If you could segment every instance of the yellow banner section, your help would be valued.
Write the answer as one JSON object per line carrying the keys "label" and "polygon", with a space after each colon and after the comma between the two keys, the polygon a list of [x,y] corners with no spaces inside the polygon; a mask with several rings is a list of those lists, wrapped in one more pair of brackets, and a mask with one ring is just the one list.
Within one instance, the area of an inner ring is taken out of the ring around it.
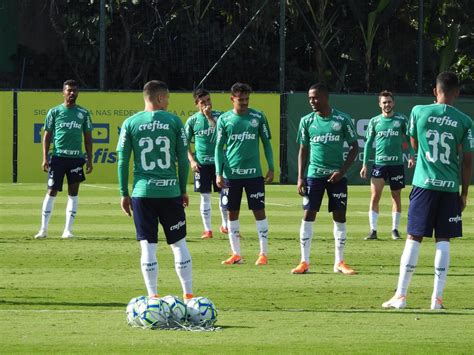
{"label": "yellow banner section", "polygon": [[[142,93],[101,93],[81,92],[77,100],[78,104],[88,109],[91,113],[94,126],[93,135],[94,140],[93,153],[94,172],[86,176],[88,183],[117,183],[117,157],[116,148],[120,126],[126,118],[143,109],[144,105]],[[42,154],[41,145],[42,131],[45,117],[49,109],[61,103],[63,99],[61,92],[56,93],[46,92],[19,92],[18,97],[18,140],[18,182],[39,182],[46,181],[46,174],[41,171]],[[272,142],[275,167],[275,182],[279,181],[280,112],[279,94],[262,94],[256,93],[251,95],[250,106],[264,112],[267,116],[272,134]],[[184,123],[188,117],[195,113],[196,109],[191,93],[171,93],[168,111],[178,115]],[[213,109],[224,111],[231,109],[230,94],[224,93],[212,93]],[[262,147],[261,152],[262,166],[265,175],[267,169]],[[189,182],[193,181],[190,175]]]}
{"label": "yellow banner section", "polygon": [[12,173],[13,175],[13,92],[0,92],[0,123],[2,128],[0,130],[0,162],[1,160],[0,169],[0,182],[4,183],[13,182]]}

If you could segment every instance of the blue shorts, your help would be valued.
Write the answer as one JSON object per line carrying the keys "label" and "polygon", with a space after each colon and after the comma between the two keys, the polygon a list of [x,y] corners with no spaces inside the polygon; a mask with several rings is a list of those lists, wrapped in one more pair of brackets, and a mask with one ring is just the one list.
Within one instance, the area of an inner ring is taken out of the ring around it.
{"label": "blue shorts", "polygon": [[158,239],[158,222],[162,225],[166,238],[168,244],[173,244],[182,239],[186,236],[186,219],[183,205],[182,196],[171,198],[152,198],[132,197],[133,218],[135,223],[137,240],[146,240],[150,243],[157,243]]}
{"label": "blue shorts", "polygon": [[221,192],[221,205],[231,211],[235,211],[240,210],[240,206],[242,197],[243,189],[245,189],[249,210],[260,210],[265,208],[265,189],[263,177],[255,177],[257,178],[237,179],[224,179],[224,187]]}
{"label": "blue shorts", "polygon": [[214,192],[220,192],[221,190],[216,183],[215,165],[213,164],[211,165],[202,165],[199,172],[194,172],[194,191],[202,193],[210,193],[212,188]]}
{"label": "blue shorts", "polygon": [[331,212],[339,210],[346,210],[347,206],[347,178],[342,178],[338,183],[331,183],[326,180],[330,177],[321,178],[306,178],[306,196],[303,197],[303,209],[313,211],[319,212],[325,190],[327,192],[328,200],[328,212]]}
{"label": "blue shorts", "polygon": [[462,237],[461,205],[459,193],[455,192],[447,192],[431,190],[413,186],[410,196],[407,231],[409,235],[420,237],[432,237],[433,229],[435,230],[435,238],[447,238]]}
{"label": "blue shorts", "polygon": [[84,175],[83,166],[85,163],[85,158],[70,158],[55,156],[53,155],[49,161],[48,182],[47,181],[48,189],[59,191],[62,191],[64,177],[66,174],[68,185],[82,182],[86,180]]}
{"label": "blue shorts", "polygon": [[381,178],[385,180],[385,181],[389,181],[391,191],[399,190],[405,187],[405,173],[403,165],[380,165],[374,164],[372,169],[371,178]]}

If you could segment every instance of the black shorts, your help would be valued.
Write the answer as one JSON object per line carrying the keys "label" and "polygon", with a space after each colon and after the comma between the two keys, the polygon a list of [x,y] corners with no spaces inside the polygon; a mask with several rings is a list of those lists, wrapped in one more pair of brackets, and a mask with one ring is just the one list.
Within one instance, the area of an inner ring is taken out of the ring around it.
{"label": "black shorts", "polygon": [[55,156],[53,155],[49,161],[48,182],[47,181],[48,188],[53,190],[62,191],[64,177],[66,174],[68,185],[82,182],[86,180],[84,175],[83,166],[85,163],[85,158],[70,158]]}
{"label": "black shorts", "polygon": [[132,197],[133,217],[136,229],[136,236],[138,241],[142,240],[146,240],[150,243],[157,243],[158,239],[158,222],[162,225],[166,238],[168,244],[173,244],[182,239],[186,236],[186,219],[183,205],[182,196],[171,198],[152,198]]}
{"label": "black shorts", "polygon": [[407,229],[409,235],[420,237],[432,237],[434,228],[436,238],[453,238],[462,236],[462,228],[461,205],[459,193],[430,190],[414,186],[410,194]]}
{"label": "black shorts", "polygon": [[381,178],[385,180],[385,181],[389,181],[391,191],[399,190],[405,187],[405,173],[403,165],[380,165],[374,164],[372,169],[371,178]]}
{"label": "black shorts", "polygon": [[202,165],[199,172],[194,172],[194,191],[202,193],[210,193],[212,188],[214,192],[220,192],[221,190],[216,183],[216,173],[215,165],[214,164],[210,165]]}
{"label": "black shorts", "polygon": [[306,178],[306,196],[303,197],[303,209],[313,211],[319,212],[325,190],[327,192],[328,200],[328,212],[331,212],[339,210],[346,210],[347,206],[347,178],[342,178],[338,183],[331,183],[327,181],[329,176],[322,178]]}
{"label": "black shorts", "polygon": [[224,179],[224,187],[221,192],[221,205],[231,211],[235,211],[240,210],[240,206],[242,197],[243,189],[245,189],[249,210],[260,210],[265,208],[265,189],[263,177],[255,177],[257,178],[237,179]]}

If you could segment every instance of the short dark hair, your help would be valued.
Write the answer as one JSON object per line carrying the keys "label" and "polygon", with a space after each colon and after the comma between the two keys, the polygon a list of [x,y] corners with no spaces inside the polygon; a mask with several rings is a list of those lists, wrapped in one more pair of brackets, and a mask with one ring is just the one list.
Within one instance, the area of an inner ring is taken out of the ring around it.
{"label": "short dark hair", "polygon": [[150,97],[155,95],[161,92],[166,92],[168,91],[168,87],[166,83],[162,81],[154,80],[153,80],[146,83],[143,88],[143,92],[144,96]]}
{"label": "short dark hair", "polygon": [[323,83],[318,83],[311,85],[311,86],[308,91],[313,90],[317,90],[319,92],[326,93],[324,94],[329,94],[329,90],[327,85]]}
{"label": "short dark hair", "polygon": [[251,86],[245,83],[242,83],[238,82],[234,84],[233,84],[230,90],[232,95],[234,96],[239,93],[251,93],[252,91],[252,90]]}
{"label": "short dark hair", "polygon": [[437,76],[436,81],[436,85],[443,93],[448,94],[452,94],[455,90],[459,89],[459,81],[458,77],[455,73],[446,71],[442,72]]}
{"label": "short dark hair", "polygon": [[193,91],[193,98],[196,100],[205,96],[210,95],[210,92],[207,90],[203,88],[198,88]]}
{"label": "short dark hair", "polygon": [[393,93],[387,90],[384,90],[380,92],[378,96],[380,101],[380,98],[385,97],[391,97],[393,101],[394,99],[394,97]]}
{"label": "short dark hair", "polygon": [[63,89],[67,86],[73,87],[77,87],[78,85],[76,81],[72,79],[67,79],[69,80],[64,81],[63,85]]}

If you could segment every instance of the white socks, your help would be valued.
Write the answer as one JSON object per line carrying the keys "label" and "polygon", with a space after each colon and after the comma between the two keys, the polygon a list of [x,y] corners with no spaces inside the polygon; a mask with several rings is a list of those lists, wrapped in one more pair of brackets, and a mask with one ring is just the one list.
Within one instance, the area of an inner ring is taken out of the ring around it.
{"label": "white socks", "polygon": [[400,222],[401,213],[399,212],[392,212],[392,230],[398,230],[398,229]]}
{"label": "white socks", "polygon": [[66,208],[66,221],[65,225],[64,232],[68,232],[70,233],[72,232],[72,228],[77,211],[78,205],[78,196],[69,196],[68,194],[68,200]]}
{"label": "white socks", "polygon": [[222,223],[221,221],[221,226],[225,227],[223,228],[228,228],[228,218],[227,214],[228,212],[226,207],[219,204],[219,207],[221,215]]}
{"label": "white socks", "polygon": [[186,243],[186,239],[184,238],[177,242],[170,245],[174,255],[175,267],[176,272],[181,283],[184,295],[188,295],[192,294],[192,260]]}
{"label": "white socks", "polygon": [[379,213],[376,212],[372,210],[370,210],[368,214],[369,214],[369,225],[371,230],[377,230],[377,226],[378,218]]}
{"label": "white socks", "polygon": [[258,235],[260,247],[260,254],[262,254],[266,256],[268,252],[268,221],[266,218],[262,220],[256,220],[256,227]]}
{"label": "white socks", "polygon": [[344,259],[344,251],[346,239],[346,223],[342,223],[336,222],[334,220],[333,235],[334,233],[335,245],[335,264],[337,264],[343,261]]}
{"label": "white socks", "polygon": [[205,231],[210,231],[212,230],[211,223],[211,197],[210,193],[203,193],[199,196],[201,196],[200,203],[200,210],[203,223]]}
{"label": "white socks", "polygon": [[434,286],[432,298],[434,301],[437,297],[440,300],[442,300],[443,293],[446,281],[449,266],[450,258],[450,242],[445,241],[441,241],[436,243],[436,251],[434,265],[435,268],[434,273]]}
{"label": "white socks", "polygon": [[158,264],[156,255],[157,243],[150,243],[146,240],[140,240],[141,252],[141,260],[140,258],[142,272],[147,290],[149,296],[158,294],[157,290],[158,268]]}
{"label": "white socks", "polygon": [[230,221],[229,219],[228,224],[228,226],[229,232],[228,232],[230,244],[232,251],[233,254],[241,256],[240,243],[240,225],[239,220]]}
{"label": "white socks", "polygon": [[313,227],[314,221],[306,221],[302,220],[300,228],[300,241],[301,257],[301,261],[309,264],[310,251],[312,238],[313,236]]}
{"label": "white socks", "polygon": [[48,194],[46,194],[42,207],[42,211],[41,224],[40,231],[47,231],[48,229],[49,222],[53,209],[55,200],[55,196],[51,196]]}
{"label": "white socks", "polygon": [[400,264],[400,271],[396,294],[396,296],[406,296],[408,287],[410,283],[413,274],[416,268],[417,263],[421,244],[415,240],[407,239],[404,250],[401,257]]}

